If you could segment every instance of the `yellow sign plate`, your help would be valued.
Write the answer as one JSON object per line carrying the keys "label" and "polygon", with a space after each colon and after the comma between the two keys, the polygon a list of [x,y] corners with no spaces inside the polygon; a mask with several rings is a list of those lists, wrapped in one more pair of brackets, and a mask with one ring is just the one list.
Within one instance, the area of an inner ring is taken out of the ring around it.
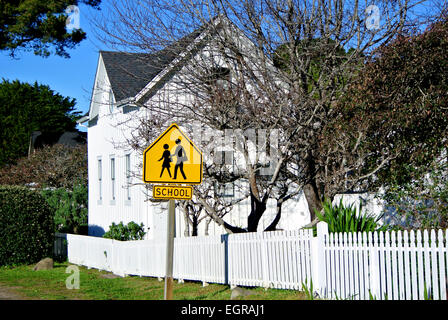
{"label": "yellow sign plate", "polygon": [[177,124],[174,123],[164,132],[144,151],[143,168],[143,182],[148,183],[181,184],[200,184],[202,181],[202,153],[194,144],[179,128]]}
{"label": "yellow sign plate", "polygon": [[158,199],[170,199],[187,200],[191,200],[192,198],[193,188],[190,186],[170,186],[156,185],[154,186],[153,187],[153,198]]}

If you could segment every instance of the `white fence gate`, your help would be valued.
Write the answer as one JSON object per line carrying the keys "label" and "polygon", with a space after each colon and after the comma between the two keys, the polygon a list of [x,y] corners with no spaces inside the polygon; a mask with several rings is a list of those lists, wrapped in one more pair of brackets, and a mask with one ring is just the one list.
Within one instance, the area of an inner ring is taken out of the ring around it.
{"label": "white fence gate", "polygon": [[[336,299],[389,299],[393,300],[416,299],[447,299],[447,232],[437,231],[428,231],[361,233],[341,233],[329,234],[325,223],[319,223],[317,237],[312,237],[312,230],[282,231],[201,237],[175,238],[173,278],[235,285],[268,287],[284,289],[302,289],[305,283],[309,288],[312,280],[313,289],[322,297]],[[130,275],[163,277],[165,270],[165,241],[145,240],[124,242],[102,238],[67,234],[68,260],[72,263],[108,271],[121,275]]]}

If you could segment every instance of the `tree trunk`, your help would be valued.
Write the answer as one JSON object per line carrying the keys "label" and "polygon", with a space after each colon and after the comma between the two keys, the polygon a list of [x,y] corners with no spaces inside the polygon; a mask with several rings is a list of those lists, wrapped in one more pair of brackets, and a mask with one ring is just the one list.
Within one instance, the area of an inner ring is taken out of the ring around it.
{"label": "tree trunk", "polygon": [[248,217],[248,223],[247,232],[256,232],[258,227],[259,222],[262,216],[266,210],[266,207],[267,197],[264,197],[261,201],[257,199],[257,198],[252,192],[252,187],[251,189],[251,211]]}
{"label": "tree trunk", "polygon": [[190,235],[190,220],[188,215],[189,215],[188,211],[189,210],[184,207],[184,220],[185,226],[184,235],[185,237],[189,237]]}
{"label": "tree trunk", "polygon": [[206,220],[205,225],[205,236],[208,236],[209,234],[209,228],[210,222],[213,220],[210,218]]}
{"label": "tree trunk", "polygon": [[278,200],[277,201],[277,213],[273,221],[272,222],[264,231],[275,231],[279,221],[280,221],[281,215],[282,207],[284,200],[282,199]]}
{"label": "tree trunk", "polygon": [[192,215],[192,236],[197,236],[198,234],[198,220],[196,216],[197,215]]}
{"label": "tree trunk", "polygon": [[228,233],[243,233],[248,231],[246,229],[230,225],[229,223],[225,222],[223,218],[219,216],[213,208],[204,200],[200,198],[199,197],[199,201],[204,207],[208,216],[212,219],[219,225],[223,227]]}
{"label": "tree trunk", "polygon": [[308,207],[310,214],[310,220],[313,224],[316,219],[315,210],[319,212],[322,210],[322,203],[320,195],[317,187],[315,181],[311,181],[311,182],[305,185],[304,185],[303,189],[305,197],[307,201]]}

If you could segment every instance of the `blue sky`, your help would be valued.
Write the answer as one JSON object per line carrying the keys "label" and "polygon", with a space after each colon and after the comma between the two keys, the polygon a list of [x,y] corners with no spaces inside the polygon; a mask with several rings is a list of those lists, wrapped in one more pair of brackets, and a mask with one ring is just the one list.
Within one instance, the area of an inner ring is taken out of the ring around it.
{"label": "blue sky", "polygon": [[[92,88],[95,75],[99,49],[108,49],[94,38],[88,18],[97,11],[81,5],[80,8],[80,26],[87,34],[87,38],[72,50],[68,50],[71,58],[64,58],[53,55],[47,58],[36,56],[31,52],[18,51],[17,58],[13,59],[5,52],[0,52],[0,79],[17,80],[24,82],[34,83],[36,81],[41,84],[49,85],[50,88],[61,95],[71,97],[76,99],[76,109],[84,113],[88,111],[90,102],[90,95]],[[84,127],[79,127],[80,130],[86,131]]]}

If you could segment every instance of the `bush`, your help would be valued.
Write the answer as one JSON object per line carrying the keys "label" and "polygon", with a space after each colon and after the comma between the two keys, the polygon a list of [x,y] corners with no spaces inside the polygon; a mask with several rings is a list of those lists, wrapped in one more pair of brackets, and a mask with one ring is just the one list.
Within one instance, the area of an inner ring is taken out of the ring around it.
{"label": "bush", "polygon": [[389,223],[401,229],[448,229],[448,158],[446,150],[442,156],[432,162],[427,164],[424,174],[417,172],[414,174],[414,178],[411,182],[398,184],[392,184],[386,187],[384,194],[380,196],[385,202],[384,214]]}
{"label": "bush", "polygon": [[137,240],[142,240],[146,233],[144,230],[144,226],[143,223],[139,225],[132,221],[125,226],[122,221],[117,225],[113,222],[108,231],[103,235],[104,238],[108,238],[122,241]]}
{"label": "bush", "polygon": [[87,185],[87,149],[86,145],[82,145],[74,147],[58,144],[51,146],[45,146],[41,149],[37,149],[28,157],[24,157],[18,160],[16,164],[11,164],[0,168],[0,185],[32,185],[38,188],[58,188],[73,189],[74,185],[82,184]]}
{"label": "bush", "polygon": [[32,264],[45,257],[52,256],[52,252],[54,243],[54,231],[53,216],[50,207],[42,196],[37,192],[24,187],[12,186],[0,186],[0,232],[1,236],[0,247],[0,265]]}
{"label": "bush", "polygon": [[382,217],[375,218],[374,216],[367,214],[361,214],[362,210],[362,205],[359,206],[358,211],[353,205],[344,206],[341,198],[339,205],[332,206],[334,205],[329,200],[325,200],[323,204],[324,213],[322,214],[316,210],[315,213],[319,220],[327,223],[329,232],[365,232],[382,230],[386,229],[386,226],[380,227],[377,221]]}
{"label": "bush", "polygon": [[87,234],[88,216],[88,190],[86,185],[74,185],[73,191],[63,188],[42,190],[42,194],[52,209],[54,216],[55,231],[64,233]]}

